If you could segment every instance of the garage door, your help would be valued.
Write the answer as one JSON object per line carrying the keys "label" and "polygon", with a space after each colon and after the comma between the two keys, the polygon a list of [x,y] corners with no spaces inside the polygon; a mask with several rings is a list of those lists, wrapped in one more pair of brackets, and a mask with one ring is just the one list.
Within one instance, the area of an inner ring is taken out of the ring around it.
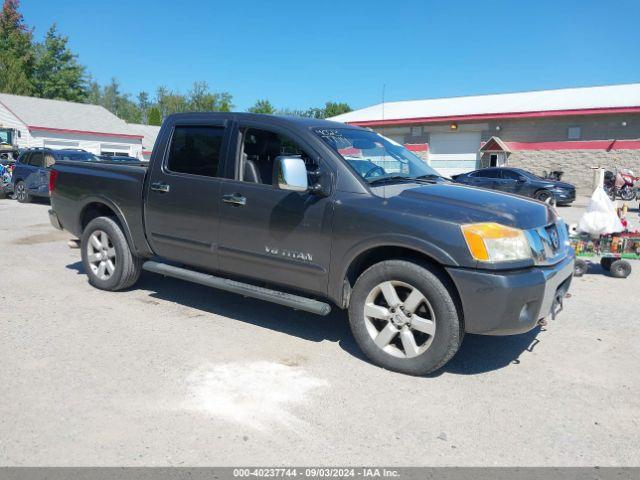
{"label": "garage door", "polygon": [[452,132],[450,133],[431,133],[429,144],[429,159],[431,164],[439,173],[449,176],[477,169],[478,155],[478,151],[480,147],[480,140],[481,136],[480,132]]}

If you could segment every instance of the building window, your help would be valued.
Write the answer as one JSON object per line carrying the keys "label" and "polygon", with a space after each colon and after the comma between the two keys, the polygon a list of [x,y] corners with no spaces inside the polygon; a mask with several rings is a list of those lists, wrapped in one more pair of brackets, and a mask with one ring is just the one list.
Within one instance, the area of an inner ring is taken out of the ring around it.
{"label": "building window", "polygon": [[568,130],[568,139],[571,140],[577,140],[581,138],[581,127],[577,126],[573,126],[575,127],[569,127]]}
{"label": "building window", "polygon": [[422,136],[423,132],[423,130],[422,126],[414,126],[412,127],[411,128],[411,136],[414,137],[418,137]]}

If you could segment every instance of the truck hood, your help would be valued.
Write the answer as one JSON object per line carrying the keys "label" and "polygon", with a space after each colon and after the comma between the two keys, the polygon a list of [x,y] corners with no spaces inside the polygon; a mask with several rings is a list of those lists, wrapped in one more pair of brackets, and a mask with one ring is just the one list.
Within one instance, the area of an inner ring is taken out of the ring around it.
{"label": "truck hood", "polygon": [[523,229],[530,229],[546,225],[556,220],[555,211],[543,203],[520,196],[507,194],[479,188],[447,183],[422,184],[405,183],[377,186],[372,189],[375,194],[387,199],[392,209],[409,214],[423,215],[458,224],[481,222],[494,222]]}

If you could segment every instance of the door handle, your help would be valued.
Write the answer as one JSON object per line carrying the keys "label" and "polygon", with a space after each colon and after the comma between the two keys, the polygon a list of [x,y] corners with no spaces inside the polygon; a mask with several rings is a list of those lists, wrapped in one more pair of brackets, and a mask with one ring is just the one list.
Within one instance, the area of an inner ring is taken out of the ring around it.
{"label": "door handle", "polygon": [[247,199],[246,201],[246,197],[236,193],[232,194],[223,195],[222,200],[225,203],[231,204],[233,205],[242,206],[246,205]]}
{"label": "door handle", "polygon": [[161,192],[162,193],[166,193],[170,191],[170,185],[160,182],[155,182],[151,184],[150,189],[153,191]]}

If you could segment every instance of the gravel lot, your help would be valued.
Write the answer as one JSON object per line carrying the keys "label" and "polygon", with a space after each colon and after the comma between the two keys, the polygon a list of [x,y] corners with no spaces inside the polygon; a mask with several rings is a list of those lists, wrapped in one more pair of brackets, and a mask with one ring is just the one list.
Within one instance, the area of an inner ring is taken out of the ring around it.
{"label": "gravel lot", "polygon": [[[67,234],[55,231],[48,223],[45,204],[22,205],[10,200],[0,200],[0,386],[0,465],[78,466],[117,465],[360,465],[589,466],[640,465],[640,321],[640,261],[629,279],[619,281],[602,274],[599,265],[583,278],[576,279],[563,313],[546,327],[514,337],[467,336],[459,353],[440,373],[428,378],[415,378],[382,370],[366,362],[353,342],[342,311],[321,318],[144,272],[137,289],[111,294],[90,287],[82,273],[79,251],[66,247]],[[561,213],[572,222],[580,216],[578,208],[562,208]]]}

